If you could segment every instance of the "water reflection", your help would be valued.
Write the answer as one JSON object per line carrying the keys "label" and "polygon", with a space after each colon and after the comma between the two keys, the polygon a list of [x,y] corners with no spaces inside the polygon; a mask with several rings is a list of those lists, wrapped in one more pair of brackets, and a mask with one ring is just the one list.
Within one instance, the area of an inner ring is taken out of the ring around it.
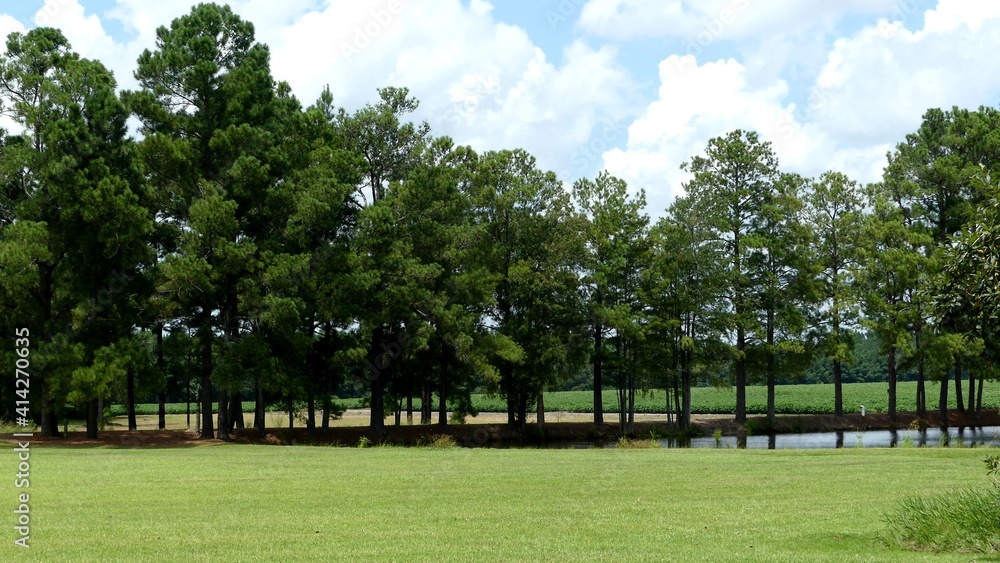
{"label": "water reflection", "polygon": [[[962,427],[943,430],[936,428],[916,430],[879,430],[854,432],[852,447],[923,447],[930,446],[973,447],[977,446],[1000,447],[1000,427]],[[693,438],[688,441],[668,440],[661,441],[661,447],[780,449],[825,449],[845,447],[845,431],[835,432],[749,436],[743,435],[722,437],[718,440],[714,437],[703,437]]]}

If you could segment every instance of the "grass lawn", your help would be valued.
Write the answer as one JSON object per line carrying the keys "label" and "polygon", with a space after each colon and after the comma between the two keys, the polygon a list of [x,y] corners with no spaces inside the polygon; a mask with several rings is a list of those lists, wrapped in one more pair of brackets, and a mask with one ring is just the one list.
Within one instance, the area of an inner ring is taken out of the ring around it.
{"label": "grass lawn", "polygon": [[[348,560],[561,561],[970,561],[970,554],[922,554],[889,547],[878,540],[884,513],[907,495],[987,483],[982,468],[983,449],[856,449],[817,451],[667,450],[503,450],[297,447],[208,445],[173,449],[34,448],[31,453],[31,550],[13,547],[11,527],[1,560],[238,561]],[[3,465],[13,477],[17,457],[9,451]],[[10,478],[6,487],[7,505],[13,505],[16,490]]]}

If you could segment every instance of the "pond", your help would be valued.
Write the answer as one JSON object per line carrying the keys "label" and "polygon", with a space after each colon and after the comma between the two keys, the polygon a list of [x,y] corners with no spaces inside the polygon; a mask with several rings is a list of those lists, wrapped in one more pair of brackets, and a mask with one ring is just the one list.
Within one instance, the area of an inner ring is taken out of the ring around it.
{"label": "pond", "polygon": [[671,439],[661,441],[661,447],[724,448],[744,447],[750,449],[830,449],[848,447],[1000,447],[1000,426],[986,427],[953,427],[946,430],[931,428],[920,430],[878,430],[766,435],[741,437],[723,436],[718,440],[714,437],[701,437],[684,440]]}

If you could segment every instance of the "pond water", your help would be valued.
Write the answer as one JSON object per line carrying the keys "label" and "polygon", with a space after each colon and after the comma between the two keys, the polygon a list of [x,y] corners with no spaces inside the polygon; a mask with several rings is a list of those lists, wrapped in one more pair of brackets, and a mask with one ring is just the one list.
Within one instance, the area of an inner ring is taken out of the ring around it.
{"label": "pond water", "polygon": [[744,447],[750,449],[828,449],[848,447],[959,447],[1000,447],[1000,426],[988,427],[953,427],[944,431],[938,428],[930,428],[922,430],[878,430],[767,435],[740,437],[724,436],[718,441],[713,437],[701,437],[684,440],[661,440],[661,447],[724,448]]}
{"label": "pond water", "polygon": [[[875,430],[744,436],[721,436],[718,440],[713,436],[686,439],[672,438],[660,440],[660,448],[702,448],[793,449],[810,449],[910,447],[1000,447],[1000,426],[984,427],[952,427],[945,430],[934,428],[919,430]],[[618,448],[617,441],[602,442],[584,441],[551,441],[531,446],[546,449],[573,449]],[[504,448],[521,447],[509,443],[495,442],[487,446],[493,448]]]}

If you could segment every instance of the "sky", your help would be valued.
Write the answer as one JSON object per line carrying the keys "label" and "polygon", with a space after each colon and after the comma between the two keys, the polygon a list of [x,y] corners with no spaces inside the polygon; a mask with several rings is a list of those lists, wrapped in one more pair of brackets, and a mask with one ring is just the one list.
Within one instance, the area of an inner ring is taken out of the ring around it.
{"label": "sky", "polygon": [[[338,105],[353,110],[376,101],[379,86],[405,86],[421,103],[413,119],[429,121],[433,132],[480,151],[523,148],[568,184],[606,170],[646,193],[648,214],[660,217],[690,177],[679,166],[704,151],[709,140],[735,129],[754,130],[773,147],[782,170],[814,177],[833,169],[864,183],[879,181],[888,151],[918,127],[927,108],[997,106],[1000,81],[1000,2],[989,0],[525,0],[231,0],[230,7],[255,25],[257,40],[270,46],[273,77],[288,82],[303,105],[310,105],[328,84]],[[193,2],[167,0],[0,0],[0,36],[41,26],[59,27],[80,55],[99,60],[113,70],[121,89],[135,89],[134,63],[144,49],[155,49],[155,29],[190,11]]]}

